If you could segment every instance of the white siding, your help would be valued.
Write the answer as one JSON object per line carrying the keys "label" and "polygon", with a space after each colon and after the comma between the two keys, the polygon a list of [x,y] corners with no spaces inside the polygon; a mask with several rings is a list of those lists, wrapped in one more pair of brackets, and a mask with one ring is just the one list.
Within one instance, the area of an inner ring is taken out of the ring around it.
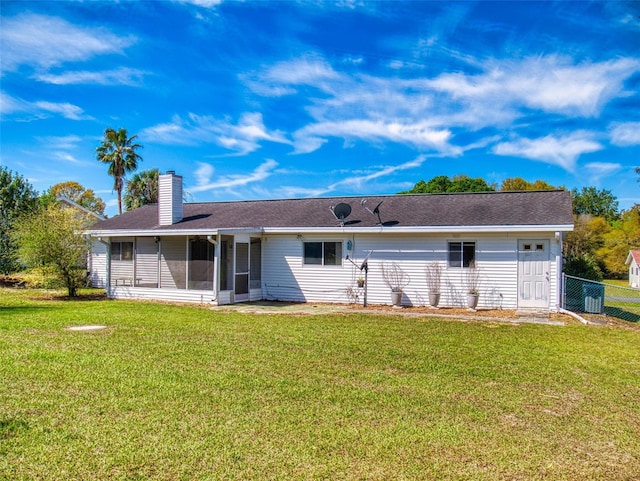
{"label": "white siding", "polygon": [[157,287],[158,279],[158,245],[152,237],[138,237],[136,240],[136,271],[137,285],[145,287]]}
{"label": "white siding", "polygon": [[[293,236],[268,236],[263,239],[263,268],[262,272],[263,294],[266,299],[270,299],[313,302],[347,302],[346,288],[355,282],[353,266],[349,262],[344,260],[344,256],[349,253],[346,248],[346,244],[350,237],[305,236],[303,240],[298,239]],[[343,242],[343,264],[342,266],[303,265],[303,245],[304,241],[311,242],[316,241]]]}
{"label": "white siding", "polygon": [[106,288],[107,270],[107,245],[93,238],[89,264],[89,274],[92,287]]}
{"label": "white siding", "polygon": [[629,285],[634,288],[640,287],[640,275],[638,265],[632,257],[629,266]]}
{"label": "white siding", "polygon": [[549,309],[556,311],[562,303],[560,297],[562,269],[562,243],[555,238],[555,234],[548,236],[550,248],[550,261],[549,281],[550,285],[549,294],[550,304]]}
{"label": "white siding", "polygon": [[[440,306],[466,307],[466,269],[447,267],[449,241],[474,241],[476,245],[476,260],[480,273],[480,298],[479,307],[516,309],[518,301],[518,238],[549,239],[551,247],[550,272],[550,308],[554,308],[557,297],[557,258],[560,248],[552,233],[542,237],[539,233],[502,234],[476,234],[470,233],[453,236],[401,235],[369,235],[336,237],[308,236],[301,240],[293,236],[269,235],[263,242],[263,295],[267,299],[320,302],[348,302],[347,289],[354,289],[361,304],[363,296],[363,289],[356,288],[356,280],[360,275],[364,276],[356,266],[344,258],[347,254],[359,265],[369,251],[373,251],[368,263],[369,267],[367,287],[368,302],[372,304],[391,304],[390,293],[381,275],[382,263],[397,262],[410,277],[410,283],[404,288],[403,305],[428,305],[428,300],[425,267],[428,262],[437,261],[443,266]],[[313,266],[303,265],[303,241],[334,241],[343,240],[343,266]],[[347,240],[352,240],[352,251],[347,250]]]}
{"label": "white siding", "polygon": [[[355,287],[357,278],[365,275],[358,268],[366,255],[371,251],[367,287],[368,302],[372,304],[391,304],[390,293],[382,278],[381,269],[383,263],[397,262],[410,277],[410,283],[404,288],[403,305],[428,305],[428,291],[425,273],[427,263],[436,261],[443,267],[440,306],[466,307],[466,269],[448,267],[448,242],[471,241],[476,243],[476,260],[480,275],[480,308],[495,308],[514,309],[518,308],[518,241],[522,239],[543,239],[549,241],[549,309],[555,309],[559,293],[558,274],[561,245],[553,234],[525,233],[508,234],[476,234],[436,235],[396,234],[327,236],[307,234],[301,239],[294,235],[267,235],[262,240],[262,289],[251,289],[250,300],[264,299],[315,302],[334,302],[345,303],[355,300],[349,294],[356,294],[358,304],[363,302],[364,289]],[[113,279],[110,295],[119,298],[164,299],[176,301],[218,303],[215,292],[186,290],[186,237],[164,237],[161,242],[160,279],[161,289],[123,286],[115,287]],[[342,266],[303,265],[303,244],[314,241],[331,242],[342,242]],[[151,264],[153,249],[148,239],[138,239],[136,277],[141,277],[145,271],[142,265]],[[230,302],[230,292],[223,292],[220,298],[221,303]],[[117,274],[112,274],[112,279],[122,274],[122,266],[115,266]],[[99,259],[100,254],[97,250],[93,255]],[[346,258],[347,254],[356,265]]]}
{"label": "white siding", "polygon": [[138,299],[159,300],[179,302],[185,302],[211,304],[216,304],[217,300],[213,291],[203,291],[179,289],[162,289],[124,286],[113,286],[109,291],[109,297],[117,299]]}
{"label": "white siding", "polygon": [[159,175],[158,184],[158,212],[160,225],[171,225],[181,220],[183,216],[183,206],[182,177],[172,174]]}

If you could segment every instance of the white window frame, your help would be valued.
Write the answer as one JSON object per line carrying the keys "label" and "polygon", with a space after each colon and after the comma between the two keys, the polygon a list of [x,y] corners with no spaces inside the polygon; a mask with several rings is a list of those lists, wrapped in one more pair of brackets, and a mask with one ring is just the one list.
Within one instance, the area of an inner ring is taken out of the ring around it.
{"label": "white window frame", "polygon": [[[343,261],[342,257],[344,248],[342,240],[332,241],[334,240],[304,240],[302,247],[302,263],[304,267],[310,266],[333,267],[342,267]],[[321,252],[320,263],[310,263],[306,262],[307,258],[306,253],[306,244],[321,244]],[[325,244],[334,244],[339,247],[339,252],[340,253],[336,252],[336,264],[326,264]]]}
{"label": "white window frame", "polygon": [[[111,260],[114,260],[124,262],[133,262],[134,256],[134,241],[119,241],[117,242],[111,242]],[[130,258],[123,258],[122,253],[123,255],[123,244],[130,244],[131,246],[130,254]],[[119,245],[119,251],[117,256],[114,256],[113,250],[113,246],[117,244]]]}
{"label": "white window frame", "polygon": [[[468,269],[471,265],[471,263],[477,261],[477,240],[462,240],[456,239],[454,240],[447,240],[447,269]],[[453,250],[451,248],[453,244],[460,244],[460,258],[459,265],[452,265],[451,255]],[[465,261],[465,245],[470,246],[468,245],[473,244],[473,258],[466,262]]]}

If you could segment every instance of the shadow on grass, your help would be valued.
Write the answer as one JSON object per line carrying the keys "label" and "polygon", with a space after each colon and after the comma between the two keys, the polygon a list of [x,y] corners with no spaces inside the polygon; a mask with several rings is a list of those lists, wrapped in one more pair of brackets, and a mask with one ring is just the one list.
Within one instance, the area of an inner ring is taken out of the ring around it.
{"label": "shadow on grass", "polygon": [[27,422],[16,418],[0,418],[0,440],[5,440],[15,436],[20,432],[28,430],[29,426]]}
{"label": "shadow on grass", "polygon": [[634,312],[628,311],[619,307],[605,306],[604,309],[606,315],[620,319],[626,321],[636,323],[640,322],[640,315]]}
{"label": "shadow on grass", "polygon": [[73,297],[66,295],[58,293],[53,293],[50,295],[42,296],[38,296],[28,297],[29,300],[36,301],[73,301],[77,302],[90,301],[104,301],[109,300],[107,297],[105,292],[99,292],[93,293],[81,294],[77,296]]}
{"label": "shadow on grass", "polygon": [[0,306],[0,315],[4,314],[15,315],[23,315],[40,313],[44,311],[53,309],[52,306],[40,306],[28,305],[26,306]]}

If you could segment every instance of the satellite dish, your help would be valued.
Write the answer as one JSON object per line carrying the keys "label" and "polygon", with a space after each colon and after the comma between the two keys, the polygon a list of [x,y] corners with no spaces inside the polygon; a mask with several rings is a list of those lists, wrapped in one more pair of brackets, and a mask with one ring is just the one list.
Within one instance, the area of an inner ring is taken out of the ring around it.
{"label": "satellite dish", "polygon": [[360,202],[368,212],[373,215],[376,215],[378,219],[378,225],[383,225],[383,223],[380,216],[380,212],[379,208],[380,206],[384,201],[384,200],[379,202],[376,207],[372,210],[365,206],[363,205],[367,202],[364,200]]}
{"label": "satellite dish", "polygon": [[333,211],[335,216],[339,218],[340,219],[344,219],[350,215],[351,211],[352,210],[350,205],[345,203],[340,203],[335,206],[335,207]]}
{"label": "satellite dish", "polygon": [[362,262],[360,266],[360,270],[362,270],[366,268],[368,268],[368,260],[372,254],[374,252],[371,249]]}
{"label": "satellite dish", "polygon": [[345,203],[340,203],[333,207],[330,208],[334,216],[342,225],[345,219],[350,215],[352,209],[350,205]]}

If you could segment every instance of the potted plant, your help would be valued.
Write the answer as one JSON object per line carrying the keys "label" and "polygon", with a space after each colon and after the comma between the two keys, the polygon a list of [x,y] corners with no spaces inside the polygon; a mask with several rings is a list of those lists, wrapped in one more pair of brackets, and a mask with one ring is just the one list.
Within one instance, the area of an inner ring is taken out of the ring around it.
{"label": "potted plant", "polygon": [[480,279],[479,274],[479,270],[474,260],[469,265],[467,272],[466,280],[467,288],[467,305],[469,309],[475,311],[479,300],[479,283]]}
{"label": "potted plant", "polygon": [[427,265],[425,269],[426,279],[429,294],[429,305],[433,308],[437,308],[440,298],[440,288],[442,271],[442,267],[439,263],[434,261]]}
{"label": "potted plant", "polygon": [[391,291],[391,302],[393,306],[399,307],[402,303],[403,289],[410,283],[410,277],[402,270],[398,264],[394,262],[389,265],[382,264],[382,274],[383,280],[387,286]]}
{"label": "potted plant", "polygon": [[364,287],[365,281],[366,280],[362,277],[359,277],[357,280],[357,286],[360,288]]}

